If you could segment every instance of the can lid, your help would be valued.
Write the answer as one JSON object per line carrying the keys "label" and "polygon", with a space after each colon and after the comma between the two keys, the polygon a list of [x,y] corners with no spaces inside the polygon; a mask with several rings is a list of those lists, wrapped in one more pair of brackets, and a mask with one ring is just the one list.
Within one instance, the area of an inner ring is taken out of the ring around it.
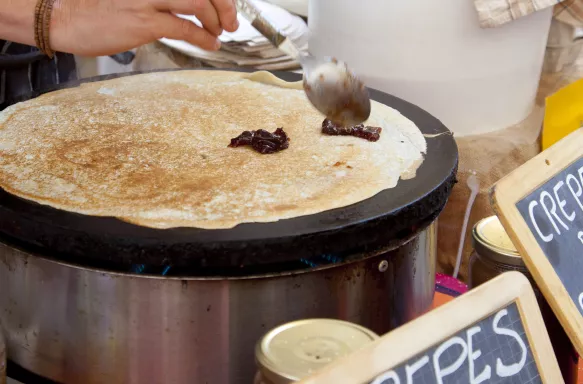
{"label": "can lid", "polygon": [[517,266],[523,266],[525,265],[519,253],[501,223],[497,216],[491,216],[481,220],[474,226],[472,234],[473,238],[474,248],[480,256],[487,257],[496,262]]}
{"label": "can lid", "polygon": [[328,364],[359,349],[365,345],[379,338],[377,334],[361,326],[348,322],[330,319],[307,319],[284,324],[270,331],[260,340],[256,347],[256,358],[260,371],[274,383],[289,383],[300,380],[311,375]]}

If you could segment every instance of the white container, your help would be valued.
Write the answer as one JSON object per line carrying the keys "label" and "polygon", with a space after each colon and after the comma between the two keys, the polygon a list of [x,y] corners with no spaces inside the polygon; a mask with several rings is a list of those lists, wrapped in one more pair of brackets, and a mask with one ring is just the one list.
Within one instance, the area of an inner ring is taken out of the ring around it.
{"label": "white container", "polygon": [[310,51],[316,55],[334,56],[345,61],[372,87],[397,96],[420,106],[437,117],[457,135],[478,134],[505,128],[524,119],[533,107],[543,62],[546,42],[552,14],[552,8],[538,12],[497,28],[483,30],[479,27],[477,13],[471,0],[361,0],[311,0],[309,5]]}

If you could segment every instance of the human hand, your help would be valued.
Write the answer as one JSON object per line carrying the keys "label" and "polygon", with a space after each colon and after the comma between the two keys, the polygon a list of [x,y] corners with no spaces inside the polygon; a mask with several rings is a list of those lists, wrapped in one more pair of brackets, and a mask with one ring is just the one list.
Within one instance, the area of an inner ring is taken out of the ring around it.
{"label": "human hand", "polygon": [[[156,40],[163,37],[174,39],[183,40],[207,50],[216,50],[221,46],[217,38],[223,30],[234,32],[238,27],[235,4],[232,0],[57,0],[54,6],[50,32],[51,47],[58,51],[91,56],[115,54]],[[203,25],[203,29],[189,21],[179,18],[173,14],[186,14],[195,15]]]}
{"label": "human hand", "polygon": [[[234,32],[238,27],[234,0],[56,0],[53,7],[50,29],[50,45],[53,50],[87,56],[98,56],[116,54],[151,42],[163,37],[174,39],[183,40],[207,50],[216,50],[221,46],[217,38],[223,30]],[[34,8],[37,0],[8,0],[6,9],[0,9],[0,15],[7,14],[6,20],[14,21],[15,26],[6,25],[6,36],[0,35],[0,39],[4,39],[34,45]],[[189,21],[179,18],[174,14],[184,14],[195,15],[203,25],[203,29]]]}

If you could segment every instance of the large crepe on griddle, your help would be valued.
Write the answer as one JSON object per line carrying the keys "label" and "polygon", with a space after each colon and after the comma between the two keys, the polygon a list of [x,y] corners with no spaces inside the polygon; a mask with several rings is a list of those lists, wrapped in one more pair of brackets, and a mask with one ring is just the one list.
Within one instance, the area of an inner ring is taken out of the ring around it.
{"label": "large crepe on griddle", "polygon": [[[286,83],[265,72],[251,74],[221,71],[178,71],[146,74],[93,83],[51,93],[11,107],[0,113],[0,186],[14,195],[63,210],[94,216],[111,216],[136,224],[153,228],[192,227],[211,229],[228,228],[247,222],[269,222],[316,213],[357,203],[397,184],[399,178],[413,178],[426,150],[425,139],[417,127],[397,111],[373,101],[371,118],[366,125],[382,126],[381,139],[375,143],[349,136],[328,136],[321,134],[322,115],[312,107],[298,83]],[[272,131],[281,126],[291,138],[289,149],[274,154],[262,155],[247,147],[228,148],[229,140],[246,130],[264,129]]]}

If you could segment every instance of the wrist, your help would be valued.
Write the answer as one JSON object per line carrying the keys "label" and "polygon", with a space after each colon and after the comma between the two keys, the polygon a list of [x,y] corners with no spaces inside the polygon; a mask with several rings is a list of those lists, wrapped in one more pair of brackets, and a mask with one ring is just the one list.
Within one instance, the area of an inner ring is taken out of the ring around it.
{"label": "wrist", "polygon": [[34,34],[34,16],[36,0],[2,0],[0,3],[0,39],[33,46],[35,45]]}
{"label": "wrist", "polygon": [[50,47],[55,51],[65,52],[70,53],[71,47],[71,38],[72,35],[66,26],[70,24],[71,10],[66,7],[68,2],[61,0],[54,0],[53,4],[51,16],[49,32],[50,40]]}

